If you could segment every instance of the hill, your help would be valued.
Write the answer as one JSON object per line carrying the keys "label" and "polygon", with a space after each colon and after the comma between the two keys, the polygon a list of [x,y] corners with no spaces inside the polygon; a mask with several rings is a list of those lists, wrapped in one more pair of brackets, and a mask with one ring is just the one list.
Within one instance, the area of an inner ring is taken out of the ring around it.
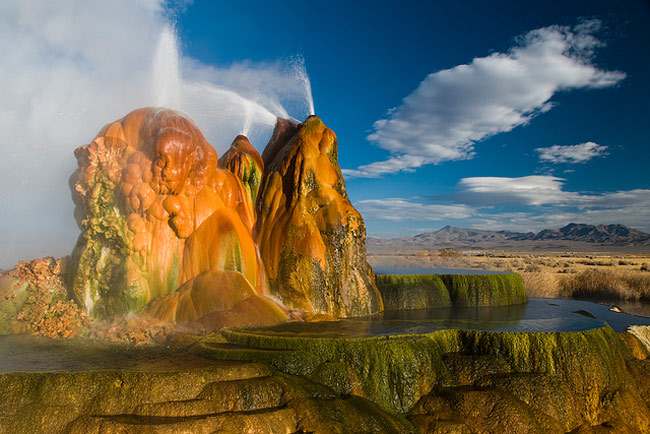
{"label": "hill", "polygon": [[420,234],[415,236],[389,239],[383,239],[370,237],[366,240],[368,249],[373,251],[392,250],[410,250],[452,248],[476,250],[557,251],[602,251],[643,252],[650,251],[650,234],[620,224],[594,225],[571,223],[559,229],[545,229],[537,233],[531,232],[526,233],[507,231],[494,231],[446,226],[439,230]]}

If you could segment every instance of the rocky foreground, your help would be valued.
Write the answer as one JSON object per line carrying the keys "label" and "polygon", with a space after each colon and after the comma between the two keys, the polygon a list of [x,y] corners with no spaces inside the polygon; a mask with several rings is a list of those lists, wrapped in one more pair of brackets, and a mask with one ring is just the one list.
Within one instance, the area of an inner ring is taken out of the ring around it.
{"label": "rocky foreground", "polygon": [[584,332],[564,333],[498,333],[449,330],[409,338],[331,339],[291,339],[259,335],[254,332],[231,332],[221,336],[205,337],[167,350],[177,355],[184,353],[188,363],[132,366],[121,369],[0,374],[0,387],[4,394],[0,404],[0,433],[209,433],[216,432],[239,433],[602,433],[644,433],[650,431],[650,366],[647,349],[629,332],[620,337],[607,327]]}

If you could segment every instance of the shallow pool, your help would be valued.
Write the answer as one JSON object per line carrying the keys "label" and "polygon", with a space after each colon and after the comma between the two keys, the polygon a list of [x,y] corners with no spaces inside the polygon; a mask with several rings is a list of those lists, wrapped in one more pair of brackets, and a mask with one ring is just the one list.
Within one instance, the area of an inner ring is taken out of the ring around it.
{"label": "shallow pool", "polygon": [[462,308],[441,308],[417,310],[387,311],[377,316],[361,318],[306,323],[302,322],[287,323],[271,327],[259,328],[256,332],[289,336],[353,338],[429,333],[438,330],[451,328],[511,332],[560,332],[583,331],[604,326],[606,322],[616,331],[625,331],[629,325],[650,325],[650,318],[640,317],[623,313],[610,311],[610,306],[584,301],[560,299],[530,299],[528,303],[517,305],[494,307]]}

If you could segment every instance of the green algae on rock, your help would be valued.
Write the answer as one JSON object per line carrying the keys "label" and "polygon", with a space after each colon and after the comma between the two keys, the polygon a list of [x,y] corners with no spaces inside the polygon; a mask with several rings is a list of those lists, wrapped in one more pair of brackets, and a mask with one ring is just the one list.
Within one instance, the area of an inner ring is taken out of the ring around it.
{"label": "green algae on rock", "polygon": [[386,275],[378,274],[375,279],[384,303],[384,309],[389,310],[414,309],[423,309],[439,307],[450,307],[452,303],[449,293],[444,283],[439,276],[434,274],[424,275]]}
{"label": "green algae on rock", "polygon": [[229,170],[239,178],[249,194],[253,204],[255,204],[260,186],[262,174],[264,170],[264,163],[261,157],[257,151],[250,143],[247,137],[242,135],[238,135],[233,142],[227,152],[220,157],[218,161],[218,167]]}
{"label": "green algae on rock", "polygon": [[[335,338],[303,338],[299,336],[279,336],[259,330],[226,330],[223,335],[231,345],[203,343],[203,355],[220,359],[260,361],[290,374],[303,376],[312,381],[326,385],[338,393],[364,397],[389,412],[407,414],[423,398],[449,388],[464,388],[468,391],[488,387],[486,381],[496,382],[499,377],[523,374],[530,375],[536,384],[549,376],[556,379],[577,407],[570,420],[576,421],[572,429],[583,423],[592,425],[625,411],[614,397],[621,396],[633,404],[631,420],[640,427],[649,427],[648,408],[637,392],[626,366],[627,350],[614,332],[608,326],[587,331],[558,333],[491,332],[472,330],[441,330],[429,334],[351,339]],[[475,375],[459,375],[459,364],[467,364],[462,360],[473,360]],[[558,409],[554,407],[548,417],[554,421],[552,425],[563,426],[565,422],[556,420]],[[530,411],[531,402],[517,398],[517,406],[524,406]]]}
{"label": "green algae on rock", "polygon": [[[118,370],[81,370],[65,372],[0,373],[3,399],[0,403],[0,427],[12,433],[45,432],[59,433],[224,432],[432,433],[465,432],[551,433],[594,432],[608,428],[614,432],[639,433],[650,430],[650,380],[650,362],[634,358],[609,326],[582,332],[546,333],[512,333],[463,330],[443,330],[428,334],[354,339],[287,337],[259,330],[227,330],[220,336],[196,338],[168,350],[186,358],[188,363],[157,365],[137,364]],[[163,351],[155,348],[137,350],[146,352]],[[122,345],[125,356],[133,352]]]}
{"label": "green algae on rock", "polygon": [[376,276],[376,282],[384,302],[385,309],[389,310],[410,309],[421,309],[452,306],[461,307],[502,306],[525,303],[527,299],[521,275],[514,273],[500,274],[466,275],[460,274],[425,274],[403,275],[381,274]]}
{"label": "green algae on rock", "polygon": [[21,283],[18,279],[13,278],[9,276],[0,276],[0,334],[7,334],[12,333],[11,321],[15,319],[16,315],[20,312],[29,294],[28,290],[28,284],[25,282]]}
{"label": "green algae on rock", "polygon": [[351,425],[360,432],[404,433],[413,429],[403,417],[387,413],[363,398],[341,396],[324,387],[301,378],[277,372],[265,365],[251,363],[213,362],[203,367],[165,370],[116,370],[46,373],[0,373],[0,387],[3,391],[3,399],[0,403],[0,432],[23,433],[39,432],[58,433],[129,433],[228,432],[280,433],[311,432],[348,433]]}
{"label": "green algae on rock", "polygon": [[500,306],[525,303],[527,298],[522,278],[518,273],[507,273],[505,274],[467,275],[445,274],[439,275],[449,292],[453,305],[459,307]]}

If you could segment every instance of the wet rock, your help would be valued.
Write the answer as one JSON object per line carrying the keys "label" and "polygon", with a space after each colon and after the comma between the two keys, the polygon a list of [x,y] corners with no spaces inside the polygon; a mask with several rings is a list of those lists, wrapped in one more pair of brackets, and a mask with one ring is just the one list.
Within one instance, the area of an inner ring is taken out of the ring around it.
{"label": "wet rock", "polygon": [[400,433],[410,431],[408,422],[401,418],[384,412],[371,403],[359,398],[342,398],[328,389],[300,378],[276,373],[261,365],[241,363],[215,363],[214,367],[167,372],[130,372],[106,371],[53,374],[0,374],[0,385],[4,392],[0,408],[0,432],[96,433],[175,433],[179,432],[206,433],[218,432],[275,433],[318,432],[334,433],[365,432]]}
{"label": "wet rock", "polygon": [[363,397],[389,412],[409,415],[409,420],[425,432],[462,432],[469,428],[471,432],[566,432],[584,425],[591,427],[612,423],[630,427],[631,432],[644,432],[650,428],[650,413],[644,397],[648,386],[636,379],[643,368],[632,363],[648,363],[631,357],[614,331],[606,327],[582,332],[558,333],[512,333],[471,330],[442,330],[423,335],[353,339],[315,338],[266,334],[262,331],[227,331],[222,333],[234,347],[205,347],[205,354],[221,359],[253,360],[271,364],[276,368],[326,385],[339,393]]}
{"label": "wet rock", "polygon": [[447,289],[438,275],[376,275],[376,283],[384,303],[384,309],[389,310],[420,309],[424,309],[440,307],[450,307],[452,303]]}
{"label": "wet rock", "polygon": [[264,163],[261,157],[257,151],[250,143],[246,136],[240,135],[236,137],[228,151],[219,158],[218,163],[219,168],[226,169],[230,171],[238,177],[250,195],[252,203],[255,204],[261,181],[262,174],[264,170]]}
{"label": "wet rock", "polygon": [[272,293],[277,296],[289,307],[311,313],[342,317],[368,315],[382,310],[382,301],[375,285],[372,271],[366,260],[365,239],[365,226],[361,216],[350,203],[337,160],[337,143],[335,134],[315,116],[311,116],[298,126],[286,121],[279,121],[273,136],[263,154],[265,166],[257,207],[256,237],[267,272]]}
{"label": "wet rock", "polygon": [[[76,218],[82,231],[72,256],[68,282],[77,301],[94,319],[138,311],[153,299],[173,292],[182,284],[204,271],[203,266],[241,271],[256,290],[263,291],[264,278],[259,264],[250,265],[250,260],[258,261],[251,234],[254,218],[251,197],[238,178],[232,172],[217,168],[217,154],[191,120],[176,112],[164,109],[146,108],[134,111],[123,118],[104,127],[91,144],[80,147],[74,152],[80,166],[71,179]],[[198,264],[194,252],[198,250],[205,252]]]}

